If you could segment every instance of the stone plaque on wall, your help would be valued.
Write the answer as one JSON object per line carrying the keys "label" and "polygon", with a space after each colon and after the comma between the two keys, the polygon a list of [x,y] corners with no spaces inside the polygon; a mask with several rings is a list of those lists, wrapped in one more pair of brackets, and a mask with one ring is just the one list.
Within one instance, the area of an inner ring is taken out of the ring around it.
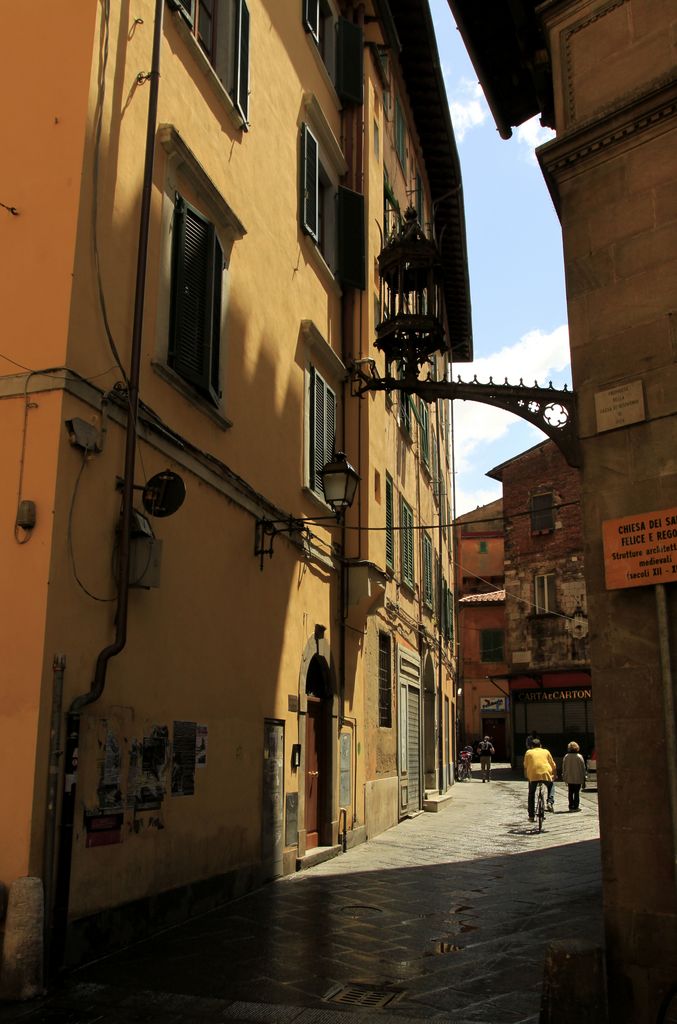
{"label": "stone plaque on wall", "polygon": [[595,403],[597,427],[599,433],[645,420],[645,414],[643,388],[642,382],[638,380],[604,391],[595,393]]}

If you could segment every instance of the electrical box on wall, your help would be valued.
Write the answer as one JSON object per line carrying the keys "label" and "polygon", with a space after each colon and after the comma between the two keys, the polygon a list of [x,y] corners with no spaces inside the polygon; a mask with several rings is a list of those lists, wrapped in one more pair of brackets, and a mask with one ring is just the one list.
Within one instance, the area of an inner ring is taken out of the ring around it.
{"label": "electrical box on wall", "polygon": [[161,578],[162,541],[152,537],[136,535],[130,539],[130,587],[153,589],[160,587]]}

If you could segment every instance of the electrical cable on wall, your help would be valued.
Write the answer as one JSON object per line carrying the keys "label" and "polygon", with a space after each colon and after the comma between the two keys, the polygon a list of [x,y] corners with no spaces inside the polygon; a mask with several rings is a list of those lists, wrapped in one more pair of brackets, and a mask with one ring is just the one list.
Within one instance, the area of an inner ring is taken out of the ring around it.
{"label": "electrical cable on wall", "polygon": [[69,508],[67,526],[67,546],[71,568],[75,581],[87,596],[98,602],[105,603],[112,602],[117,599],[117,594],[107,597],[101,597],[91,592],[81,579],[77,569],[73,540],[73,518],[77,495],[83,474],[89,460],[88,451],[84,450],[81,465],[75,480]]}

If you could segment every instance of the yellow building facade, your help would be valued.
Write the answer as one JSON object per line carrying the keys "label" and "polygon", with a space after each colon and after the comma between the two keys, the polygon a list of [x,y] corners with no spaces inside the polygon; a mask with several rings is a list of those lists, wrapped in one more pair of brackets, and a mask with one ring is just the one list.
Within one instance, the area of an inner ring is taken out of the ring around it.
{"label": "yellow building facade", "polygon": [[[21,5],[16,31],[33,39],[39,76],[5,112],[10,145],[3,173],[0,246],[9,257],[1,283],[5,323],[0,364],[2,496],[2,599],[6,654],[0,722],[3,818],[14,826],[0,848],[0,882],[10,889],[21,876],[41,878],[54,958],[77,962],[202,910],[390,827],[451,786],[455,709],[448,409],[395,395],[356,397],[356,368],[385,369],[373,342],[381,313],[378,256],[410,204],[441,245],[449,345],[429,370],[443,376],[450,358],[470,358],[469,311],[460,175],[427,5],[239,0],[110,3],[83,0],[74,24],[52,0],[37,9]],[[356,501],[339,525],[324,499],[320,470],[340,449],[361,476]],[[20,72],[18,52],[4,54],[5,94]],[[129,495],[129,588],[120,594],[126,555],[125,495]],[[132,370],[137,337],[138,394]]]}

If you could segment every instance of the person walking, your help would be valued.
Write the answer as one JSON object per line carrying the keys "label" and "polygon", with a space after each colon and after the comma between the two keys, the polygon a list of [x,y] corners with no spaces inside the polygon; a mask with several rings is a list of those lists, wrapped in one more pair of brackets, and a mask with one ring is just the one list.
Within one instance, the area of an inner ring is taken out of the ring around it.
{"label": "person walking", "polygon": [[490,773],[491,765],[491,758],[495,751],[489,736],[485,736],[478,744],[478,754],[480,758],[480,763],[482,782],[491,781]]}
{"label": "person walking", "polygon": [[530,822],[535,820],[535,794],[537,785],[539,781],[545,782],[547,793],[547,809],[552,812],[554,808],[554,780],[556,776],[556,766],[551,754],[546,748],[542,747],[540,739],[534,738],[530,749],[526,751],[524,758],[524,774],[528,781],[528,814]]}
{"label": "person walking", "polygon": [[562,778],[568,786],[568,797],[569,811],[580,811],[580,794],[581,787],[585,782],[587,775],[585,761],[579,751],[579,745],[574,741],[570,741],[567,748],[568,751],[563,760],[562,769]]}

